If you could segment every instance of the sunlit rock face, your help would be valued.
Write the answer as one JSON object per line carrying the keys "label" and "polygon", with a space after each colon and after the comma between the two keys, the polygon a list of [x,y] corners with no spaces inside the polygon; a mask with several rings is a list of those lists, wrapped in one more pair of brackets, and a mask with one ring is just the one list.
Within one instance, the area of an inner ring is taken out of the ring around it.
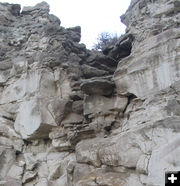
{"label": "sunlit rock face", "polygon": [[127,25],[127,34],[132,34],[134,38],[130,55],[120,61],[114,75],[114,79],[116,86],[117,93],[121,95],[133,95],[137,97],[131,101],[124,113],[128,116],[127,120],[122,122],[122,129],[135,132],[137,139],[139,135],[144,138],[140,140],[144,147],[143,153],[136,166],[136,170],[140,176],[141,183],[145,182],[146,185],[160,186],[165,184],[164,175],[165,171],[176,170],[180,170],[180,165],[177,156],[179,156],[179,139],[180,141],[179,125],[180,121],[178,109],[179,110],[180,91],[179,87],[180,79],[180,22],[180,2],[163,0],[157,1],[132,1],[127,11],[121,18],[123,22]]}
{"label": "sunlit rock face", "polygon": [[135,37],[135,41],[133,42],[131,55],[120,62],[114,76],[114,79],[118,88],[118,93],[123,94],[132,93],[139,97],[146,97],[150,95],[154,94],[171,86],[180,80],[180,58],[179,54],[180,50],[179,48],[180,42],[179,18],[180,6],[179,1],[170,1],[162,0],[160,1],[132,1],[130,6],[125,15],[121,17],[122,21],[127,25],[127,33],[131,33]]}
{"label": "sunlit rock face", "polygon": [[180,162],[178,158],[180,154],[180,61],[180,33],[179,29],[180,11],[179,1],[158,0],[158,1],[132,0],[128,10],[121,18],[127,26],[126,34],[121,37],[117,43],[101,52],[87,50],[84,44],[80,44],[81,30],[79,26],[65,29],[61,26],[61,22],[56,16],[49,14],[49,5],[44,2],[38,4],[34,7],[25,7],[20,13],[20,5],[0,3],[0,116],[0,185],[7,186],[96,186],[164,186],[164,171],[175,171],[180,170]]}

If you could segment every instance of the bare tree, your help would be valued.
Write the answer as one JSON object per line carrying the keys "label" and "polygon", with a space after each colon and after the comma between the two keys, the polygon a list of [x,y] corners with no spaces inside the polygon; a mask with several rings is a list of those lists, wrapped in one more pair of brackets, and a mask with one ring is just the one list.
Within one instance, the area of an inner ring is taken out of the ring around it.
{"label": "bare tree", "polygon": [[108,32],[103,32],[99,34],[97,39],[97,43],[93,45],[93,49],[101,51],[105,49],[105,48],[115,44],[118,40],[118,38],[117,34],[112,34]]}

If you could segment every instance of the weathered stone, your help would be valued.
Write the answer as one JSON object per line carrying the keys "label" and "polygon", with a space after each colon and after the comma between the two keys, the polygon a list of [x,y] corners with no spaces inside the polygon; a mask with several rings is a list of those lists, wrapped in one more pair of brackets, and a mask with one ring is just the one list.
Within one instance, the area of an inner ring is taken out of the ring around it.
{"label": "weathered stone", "polygon": [[72,111],[78,114],[82,114],[83,112],[83,101],[81,100],[77,101],[74,101],[72,105]]}
{"label": "weathered stone", "polygon": [[89,165],[83,164],[78,164],[76,163],[73,170],[73,182],[76,183],[80,180],[85,176],[89,174],[90,173],[92,169]]}
{"label": "weathered stone", "polygon": [[3,62],[1,62],[0,65],[0,70],[4,70],[11,69],[13,65],[11,62],[5,61]]}
{"label": "weathered stone", "polygon": [[81,27],[80,26],[76,26],[76,27],[69,28],[67,29],[68,33],[69,34],[71,39],[75,42],[80,42],[81,36]]}
{"label": "weathered stone", "polygon": [[72,99],[74,101],[83,100],[83,93],[80,91],[72,91],[69,97],[71,98],[69,99]]}
{"label": "weathered stone", "polygon": [[35,171],[28,171],[24,174],[23,179],[23,183],[25,183],[29,182],[34,179],[37,175],[37,172]]}
{"label": "weathered stone", "polygon": [[6,3],[8,4],[1,3],[0,6],[1,13],[1,17],[0,21],[2,25],[8,25],[7,22],[7,20],[12,21],[16,20],[14,19],[14,15],[11,13],[15,13],[17,11],[13,12],[12,8],[13,10],[13,6],[15,6],[15,4],[11,5],[13,4],[10,4]]}
{"label": "weathered stone", "polygon": [[71,113],[60,123],[65,126],[69,124],[78,124],[83,122],[83,116],[79,114],[73,113]]}
{"label": "weathered stone", "polygon": [[126,107],[128,102],[128,98],[127,97],[117,96],[110,98],[105,97],[103,96],[94,95],[90,96],[86,96],[84,102],[84,115],[95,114],[102,113],[106,113],[108,111],[114,111],[123,112]]}
{"label": "weathered stone", "polygon": [[[99,167],[101,164],[101,162],[99,158],[98,153],[100,146],[104,143],[100,143],[100,140],[98,139],[91,139],[93,140],[89,139],[91,140],[86,140],[78,143],[76,146],[76,156],[77,162],[82,163],[89,163],[97,167]],[[95,142],[98,141],[98,143]]]}
{"label": "weathered stone", "polygon": [[21,182],[15,179],[10,179],[12,178],[8,179],[7,181],[0,181],[0,186],[20,186],[23,184]]}
{"label": "weathered stone", "polygon": [[15,123],[15,127],[16,131],[20,133],[23,139],[34,138],[47,138],[52,127],[56,126],[54,119],[48,111],[47,109],[48,105],[48,104],[47,100],[45,100],[36,98],[28,101],[24,102],[20,105],[19,112],[16,119]]}
{"label": "weathered stone", "polygon": [[5,88],[2,95],[0,100],[1,104],[8,103],[21,100],[22,99],[27,95],[31,95],[36,94],[43,97],[51,97],[55,95],[56,90],[55,86],[54,77],[52,73],[50,71],[46,70],[31,70],[33,71],[28,71],[27,73],[22,75],[19,79],[12,82],[11,83],[13,84],[11,84]]}
{"label": "weathered stone", "polygon": [[[37,167],[38,169],[38,177],[41,178],[40,183],[42,181],[43,182],[45,177],[46,178],[47,178],[49,173],[48,166],[46,161],[40,161],[40,162]],[[48,181],[47,179],[45,182]],[[40,159],[38,158],[37,158],[38,160]]]}
{"label": "weathered stone", "polygon": [[4,180],[9,170],[14,163],[15,161],[15,154],[14,150],[10,148],[6,148],[0,147],[0,168],[1,166],[0,173],[0,179],[3,180]]}
{"label": "weathered stone", "polygon": [[108,72],[104,70],[100,70],[94,67],[88,66],[90,65],[83,64],[82,67],[83,74],[85,78],[99,77],[102,76],[110,74]]}
{"label": "weathered stone", "polygon": [[21,180],[22,178],[23,173],[24,171],[24,167],[16,165],[13,165],[10,169],[7,175],[8,175],[8,177],[12,178],[16,178],[17,180]]}
{"label": "weathered stone", "polygon": [[64,70],[65,69],[59,69],[59,68],[55,70],[54,73],[55,80],[58,94],[62,99],[69,99],[70,95],[72,94],[71,85],[71,81],[68,75]]}
{"label": "weathered stone", "polygon": [[126,34],[128,35],[124,34],[126,35],[121,36],[115,45],[116,46],[110,46],[104,49],[103,52],[105,54],[109,56],[110,56],[116,60],[121,60],[121,59],[126,57],[130,55],[131,53],[132,44],[134,37],[130,34]]}
{"label": "weathered stone", "polygon": [[[156,183],[159,184],[159,185],[164,183],[164,180],[162,176],[165,174],[165,170],[168,170],[172,169],[175,171],[179,169],[180,164],[178,159],[177,161],[176,158],[179,153],[180,148],[178,146],[179,141],[179,137],[175,138],[177,139],[171,140],[171,142],[170,143],[158,149],[153,152],[149,162],[148,170],[149,172],[147,180],[149,184],[155,185]],[[154,171],[159,171],[158,174],[154,174]],[[176,160],[176,162],[175,164],[174,160]]]}
{"label": "weathered stone", "polygon": [[[100,166],[102,164],[113,166],[118,166],[122,165],[128,167],[132,167],[130,168],[136,167],[136,165],[140,155],[142,154],[140,148],[136,147],[137,145],[135,144],[136,142],[126,136],[116,136],[118,137],[113,137],[111,138],[111,142],[109,144],[109,140],[96,140],[99,142],[95,142],[94,139],[88,141],[80,142],[76,147],[76,153],[77,161],[82,163],[89,162],[90,162],[96,166]],[[126,146],[123,146],[124,143],[126,143]],[[129,135],[131,135],[133,139],[134,138],[132,134]]]}
{"label": "weathered stone", "polygon": [[171,116],[173,115],[180,116],[180,100],[172,99],[173,100],[168,100],[167,107],[166,107],[168,115]]}
{"label": "weathered stone", "polygon": [[137,168],[136,166],[137,171],[138,171],[143,174],[147,174],[148,172],[148,165],[150,157],[149,155],[142,155],[139,159],[137,163]]}
{"label": "weathered stone", "polygon": [[69,100],[62,99],[56,98],[58,99],[54,99],[53,102],[52,100],[48,106],[48,108],[50,112],[53,116],[53,117],[55,120],[58,126],[59,125],[60,125],[62,120],[71,112],[72,108],[72,102]]}
{"label": "weathered stone", "polygon": [[47,160],[49,161],[47,161],[50,173],[48,177],[51,180],[56,180],[60,178],[61,177],[63,177],[63,173],[66,171],[66,167],[67,167],[70,161],[74,161],[75,158],[73,154],[65,153],[67,152],[64,152],[60,153],[50,153],[52,154],[48,155]]}
{"label": "weathered stone", "polygon": [[35,186],[48,186],[49,184],[47,179],[45,178],[41,179]]}
{"label": "weathered stone", "polygon": [[53,139],[52,141],[52,145],[60,152],[68,151],[72,151],[73,148],[70,142],[68,141],[66,140],[68,139],[63,139],[59,138],[61,139]]}
{"label": "weathered stone", "polygon": [[92,138],[95,137],[95,130],[91,128],[87,127],[86,129],[85,127],[82,129],[80,129],[76,132],[69,131],[71,132],[69,132],[67,138],[73,146],[74,145],[75,145],[80,141],[84,139]]}
{"label": "weathered stone", "polygon": [[110,172],[105,172],[105,171],[100,169],[100,170],[90,172],[87,176],[84,176],[82,180],[81,179],[77,185],[84,186],[96,186],[100,185],[115,186],[122,186],[127,184],[126,178],[128,177],[123,174],[116,173]]}
{"label": "weathered stone", "polygon": [[30,14],[34,11],[42,11],[49,12],[49,6],[46,2],[42,2],[33,7],[24,7],[22,11],[22,14]]}
{"label": "weathered stone", "polygon": [[11,6],[11,10],[10,10],[12,14],[12,15],[17,16],[21,15],[20,14],[20,12],[21,8],[19,4],[15,4]]}
{"label": "weathered stone", "polygon": [[26,170],[29,170],[30,171],[34,169],[37,165],[36,159],[35,158],[32,153],[25,153],[24,156],[25,161],[26,165]]}
{"label": "weathered stone", "polygon": [[[97,68],[102,69],[103,67],[103,66],[112,68],[116,67],[118,62],[115,60],[113,58],[104,56],[103,54],[96,51],[93,51],[89,57],[87,59],[88,64],[89,64],[94,67],[99,67]],[[110,68],[109,71],[111,71]]]}
{"label": "weathered stone", "polygon": [[86,94],[93,95],[91,94],[103,95],[107,96],[111,95],[114,89],[114,83],[111,81],[110,81],[103,79],[90,79],[88,80],[87,80],[81,84],[81,90]]}
{"label": "weathered stone", "polygon": [[138,97],[146,97],[153,94],[165,89],[176,82],[180,81],[179,76],[180,72],[179,63],[178,64],[179,57],[174,58],[174,54],[173,51],[176,50],[178,51],[179,40],[175,38],[179,35],[179,29],[170,29],[165,31],[158,35],[150,37],[144,40],[137,49],[135,49],[133,53],[128,57],[122,60],[119,64],[114,76],[115,84],[116,82],[117,92],[120,94],[128,94],[128,93],[136,95]]}
{"label": "weathered stone", "polygon": [[66,136],[66,130],[64,128],[60,127],[55,127],[57,128],[53,128],[51,132],[49,134],[50,139],[56,139],[61,138]]}
{"label": "weathered stone", "polygon": [[13,186],[95,186],[140,186],[147,185],[155,186],[164,185],[164,177],[165,171],[179,171],[180,141],[180,71],[179,54],[180,34],[179,29],[180,21],[180,3],[176,0],[169,1],[165,0],[152,1],[146,0],[132,0],[127,12],[120,18],[127,25],[126,34],[120,37],[115,45],[107,48],[103,52],[87,50],[84,44],[79,44],[81,35],[81,27],[75,27],[67,29],[60,26],[61,22],[57,17],[49,14],[49,5],[43,1],[34,7],[25,7],[20,13],[20,6],[16,4],[0,3],[0,148],[0,185]]}

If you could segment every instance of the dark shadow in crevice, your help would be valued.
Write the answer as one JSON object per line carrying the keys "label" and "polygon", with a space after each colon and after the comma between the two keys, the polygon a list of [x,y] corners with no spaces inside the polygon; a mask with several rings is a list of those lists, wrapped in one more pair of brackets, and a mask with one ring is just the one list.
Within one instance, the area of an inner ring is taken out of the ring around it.
{"label": "dark shadow in crevice", "polygon": [[102,52],[104,52],[102,53],[112,58],[117,61],[119,61],[124,58],[130,55],[131,53],[132,45],[134,38],[135,37],[131,34],[126,34],[122,36],[121,36],[117,42],[114,46],[110,46],[106,47]]}
{"label": "dark shadow in crevice", "polygon": [[123,111],[123,116],[125,112],[126,112],[127,108],[133,99],[137,98],[137,96],[131,93],[132,94],[129,94],[128,98],[128,102],[124,110]]}

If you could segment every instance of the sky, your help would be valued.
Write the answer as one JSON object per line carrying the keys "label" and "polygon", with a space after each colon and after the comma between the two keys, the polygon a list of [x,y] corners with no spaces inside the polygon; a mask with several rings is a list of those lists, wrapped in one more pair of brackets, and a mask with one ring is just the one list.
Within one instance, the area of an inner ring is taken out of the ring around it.
{"label": "sky", "polygon": [[[45,0],[50,6],[50,12],[58,17],[61,21],[61,26],[65,27],[65,28],[77,26],[81,26],[81,42],[85,44],[89,49],[96,43],[98,35],[103,32],[109,32],[113,34],[122,35],[125,31],[125,25],[121,24],[120,17],[126,11],[130,3],[130,0]],[[44,0],[0,0],[0,2],[4,2],[21,4],[21,7],[26,6],[33,6],[43,1]]]}

